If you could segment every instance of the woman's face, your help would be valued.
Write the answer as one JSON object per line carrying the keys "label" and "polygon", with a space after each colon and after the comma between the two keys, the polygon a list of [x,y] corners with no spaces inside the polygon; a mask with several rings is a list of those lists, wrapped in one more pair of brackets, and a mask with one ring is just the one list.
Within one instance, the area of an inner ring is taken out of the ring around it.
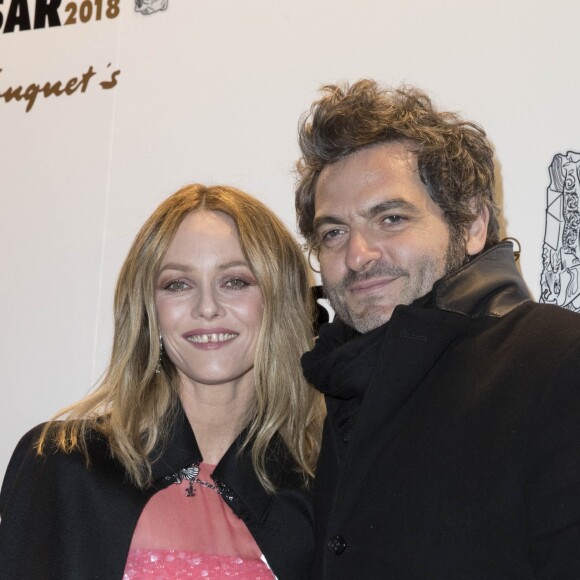
{"label": "woman's face", "polygon": [[243,254],[233,220],[225,214],[215,211],[197,210],[187,215],[180,225],[162,262],[155,290],[155,301],[159,325],[166,354],[176,367],[184,387],[189,383],[197,385],[241,385],[254,387],[253,369],[257,342],[262,320],[263,302],[261,290]]}

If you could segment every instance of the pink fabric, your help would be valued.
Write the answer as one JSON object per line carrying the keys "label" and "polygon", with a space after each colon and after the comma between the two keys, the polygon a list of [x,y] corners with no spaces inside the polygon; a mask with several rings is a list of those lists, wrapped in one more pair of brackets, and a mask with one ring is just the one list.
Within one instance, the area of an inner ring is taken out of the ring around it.
{"label": "pink fabric", "polygon": [[257,580],[272,580],[273,574],[262,560],[245,560],[239,557],[200,554],[186,551],[166,550],[135,550],[131,549],[124,574],[123,580],[137,580],[152,579],[159,580],[199,578],[218,580],[232,578],[237,578]]}
{"label": "pink fabric", "polygon": [[[228,578],[232,577],[270,579],[274,577],[261,559],[261,551],[241,519],[236,516],[217,492],[195,483],[195,496],[187,498],[186,491],[190,483],[184,479],[180,484],[173,484],[155,494],[144,508],[134,532],[123,580],[136,580],[142,578]],[[215,466],[201,463],[198,479],[212,483],[211,474]]]}

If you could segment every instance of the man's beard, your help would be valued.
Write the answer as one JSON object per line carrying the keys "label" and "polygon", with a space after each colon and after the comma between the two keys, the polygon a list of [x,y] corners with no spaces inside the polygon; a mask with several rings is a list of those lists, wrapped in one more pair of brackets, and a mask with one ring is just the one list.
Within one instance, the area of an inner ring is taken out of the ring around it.
{"label": "man's beard", "polygon": [[[460,268],[465,262],[467,256],[464,239],[460,232],[454,232],[451,227],[449,244],[443,261],[429,255],[417,261],[412,280],[409,271],[399,267],[377,262],[370,270],[360,273],[350,270],[340,282],[331,288],[322,275],[324,290],[326,295],[337,316],[344,322],[363,334],[380,326],[389,320],[395,306],[401,304],[409,304],[428,293],[436,281]],[[395,299],[395,303],[387,307],[373,296],[359,302],[360,307],[355,313],[348,307],[345,296],[351,286],[364,281],[382,277],[406,279],[406,283]]]}

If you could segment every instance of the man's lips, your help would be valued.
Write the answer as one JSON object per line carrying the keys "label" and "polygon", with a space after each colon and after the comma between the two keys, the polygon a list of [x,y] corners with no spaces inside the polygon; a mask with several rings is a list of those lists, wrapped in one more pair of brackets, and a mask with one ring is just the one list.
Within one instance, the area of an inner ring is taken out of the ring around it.
{"label": "man's lips", "polygon": [[351,284],[348,288],[349,291],[353,293],[363,293],[383,288],[397,279],[397,276],[392,278],[375,278]]}
{"label": "man's lips", "polygon": [[232,329],[218,328],[212,329],[197,329],[183,335],[185,339],[195,344],[218,344],[230,341],[237,337],[239,333],[235,332]]}

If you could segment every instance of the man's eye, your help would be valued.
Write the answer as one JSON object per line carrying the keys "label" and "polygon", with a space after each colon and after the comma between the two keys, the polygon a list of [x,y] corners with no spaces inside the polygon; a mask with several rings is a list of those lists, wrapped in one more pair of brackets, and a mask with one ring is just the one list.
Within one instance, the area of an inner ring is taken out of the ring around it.
{"label": "man's eye", "polygon": [[185,281],[178,280],[170,282],[164,286],[164,289],[171,292],[179,292],[183,291],[188,287]]}
{"label": "man's eye", "polygon": [[339,238],[344,232],[344,229],[336,228],[325,232],[321,234],[321,243],[326,245],[331,244]]}
{"label": "man's eye", "polygon": [[237,290],[245,288],[249,286],[251,284],[245,280],[241,278],[232,278],[225,283],[226,288],[232,289],[233,290]]}
{"label": "man's eye", "polygon": [[402,223],[406,219],[402,216],[398,215],[390,215],[383,218],[383,223],[385,223],[389,225],[397,225]]}

